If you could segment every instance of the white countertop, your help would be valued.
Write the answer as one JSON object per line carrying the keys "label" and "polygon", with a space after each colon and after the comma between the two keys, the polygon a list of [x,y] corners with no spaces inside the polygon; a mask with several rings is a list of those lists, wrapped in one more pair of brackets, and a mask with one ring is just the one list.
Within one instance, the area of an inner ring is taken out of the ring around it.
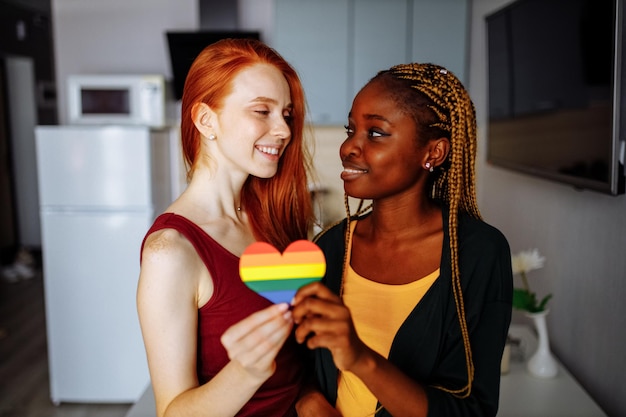
{"label": "white countertop", "polygon": [[[577,382],[563,365],[557,360],[559,364],[558,374],[553,378],[542,379],[532,376],[526,369],[526,363],[514,354],[511,359],[509,373],[502,375],[501,380],[500,401],[498,417],[606,417],[606,415],[584,389]],[[524,353],[525,358],[529,358],[535,350],[537,345],[536,336],[527,325],[511,325],[509,334],[513,337],[521,340],[520,348]]]}

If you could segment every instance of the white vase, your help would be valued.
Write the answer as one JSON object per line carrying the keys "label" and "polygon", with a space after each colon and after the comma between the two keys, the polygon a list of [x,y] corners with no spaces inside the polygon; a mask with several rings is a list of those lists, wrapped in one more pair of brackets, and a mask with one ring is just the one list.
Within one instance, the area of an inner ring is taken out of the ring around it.
{"label": "white vase", "polygon": [[548,333],[545,319],[549,311],[550,310],[543,310],[545,311],[534,313],[526,313],[526,316],[532,319],[537,332],[538,342],[537,350],[533,354],[528,360],[526,365],[529,373],[536,377],[545,378],[551,378],[557,375],[558,369],[558,365],[550,350]]}

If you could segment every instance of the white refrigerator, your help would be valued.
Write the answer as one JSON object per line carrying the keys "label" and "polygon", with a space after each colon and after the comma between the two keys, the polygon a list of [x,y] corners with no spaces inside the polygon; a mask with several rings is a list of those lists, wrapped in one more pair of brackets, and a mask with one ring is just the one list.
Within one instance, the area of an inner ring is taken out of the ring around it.
{"label": "white refrigerator", "polygon": [[149,374],[137,314],[135,297],[139,270],[140,245],[143,237],[156,216],[171,202],[170,148],[171,134],[169,130],[154,131],[142,126],[37,126],[35,130],[42,244],[44,290],[49,362],[50,393],[52,402],[127,403],[135,402],[149,384]]}

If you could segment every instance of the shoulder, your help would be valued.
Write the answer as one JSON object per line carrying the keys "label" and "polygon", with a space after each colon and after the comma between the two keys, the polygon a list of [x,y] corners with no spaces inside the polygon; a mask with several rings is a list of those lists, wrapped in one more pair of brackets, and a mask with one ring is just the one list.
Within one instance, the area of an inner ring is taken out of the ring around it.
{"label": "shoulder", "polygon": [[459,214],[459,219],[457,231],[458,235],[458,246],[459,266],[465,273],[466,276],[469,271],[479,275],[498,273],[505,277],[510,275],[511,255],[509,244],[504,234],[498,229],[483,220],[472,217],[466,214]]}
{"label": "shoulder", "polygon": [[484,221],[465,214],[459,216],[458,239],[458,265],[465,296],[465,302],[467,306],[477,306],[482,310],[485,303],[496,302],[503,313],[506,318],[506,310],[510,314],[513,286],[513,279],[511,265],[511,254],[509,244],[505,236],[500,230]]}
{"label": "shoulder", "polygon": [[141,256],[141,266],[155,264],[162,267],[180,264],[184,265],[197,259],[197,253],[194,245],[196,233],[197,223],[193,222],[189,217],[182,214],[171,212],[166,212],[158,217],[150,230],[144,240]]}
{"label": "shoulder", "polygon": [[490,248],[499,251],[509,251],[509,245],[505,236],[500,230],[481,219],[475,218],[465,213],[460,213],[458,223],[458,235],[459,247],[469,247],[477,245],[485,249]]}
{"label": "shoulder", "polygon": [[186,261],[188,257],[194,253],[193,245],[177,230],[166,228],[152,233],[146,238],[142,255],[142,266],[144,263],[157,264],[168,264],[174,261]]}
{"label": "shoulder", "polygon": [[[480,219],[464,214],[459,216],[458,235],[458,244],[459,266],[461,270],[461,276],[467,279],[472,276],[484,277],[474,282],[487,282],[504,289],[506,294],[510,293],[509,288],[512,284],[511,261],[511,254],[509,244],[504,234],[497,228]],[[508,295],[500,295],[500,298],[507,299]],[[493,279],[483,279],[488,276]]]}
{"label": "shoulder", "polygon": [[344,219],[339,221],[328,226],[313,238],[313,242],[321,246],[325,246],[331,242],[335,241],[337,238],[342,237],[345,231],[346,219]]}
{"label": "shoulder", "polygon": [[198,278],[202,270],[202,265],[192,244],[184,236],[174,229],[162,229],[149,235],[146,239],[142,254],[139,282],[139,290],[149,289],[153,291],[161,291],[165,294],[175,292],[197,293],[199,284]]}

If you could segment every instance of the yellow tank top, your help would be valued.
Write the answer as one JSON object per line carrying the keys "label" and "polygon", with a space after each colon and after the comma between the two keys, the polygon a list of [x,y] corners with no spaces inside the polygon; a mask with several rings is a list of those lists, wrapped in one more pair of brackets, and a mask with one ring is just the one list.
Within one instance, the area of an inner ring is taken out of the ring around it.
{"label": "yellow tank top", "polygon": [[[401,325],[413,309],[432,285],[439,275],[439,269],[423,278],[407,284],[399,285],[392,285],[377,283],[359,275],[350,267],[351,240],[348,245],[348,265],[343,285],[343,301],[350,310],[356,331],[362,341],[374,351],[387,358],[394,338]],[[338,383],[338,394],[336,407],[344,417],[359,417],[374,416],[376,409],[377,400],[362,381],[351,372],[340,372]],[[352,233],[357,222],[353,221],[350,226]]]}

